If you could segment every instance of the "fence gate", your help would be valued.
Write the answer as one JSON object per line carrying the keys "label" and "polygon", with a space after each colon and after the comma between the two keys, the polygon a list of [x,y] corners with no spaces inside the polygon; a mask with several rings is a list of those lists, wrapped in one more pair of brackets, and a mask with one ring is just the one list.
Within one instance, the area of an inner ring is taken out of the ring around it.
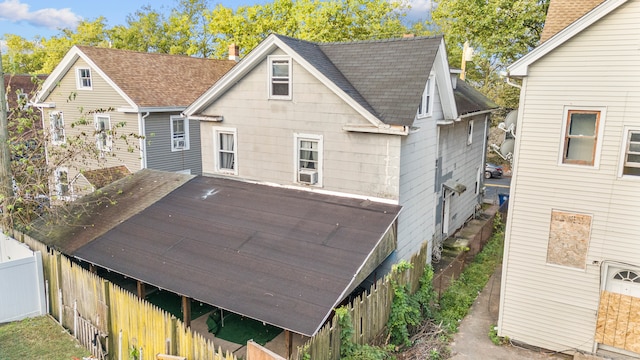
{"label": "fence gate", "polygon": [[81,317],[77,311],[74,311],[74,336],[85,348],[89,350],[94,357],[100,360],[104,360],[107,358],[106,343],[106,334],[103,333],[88,320]]}

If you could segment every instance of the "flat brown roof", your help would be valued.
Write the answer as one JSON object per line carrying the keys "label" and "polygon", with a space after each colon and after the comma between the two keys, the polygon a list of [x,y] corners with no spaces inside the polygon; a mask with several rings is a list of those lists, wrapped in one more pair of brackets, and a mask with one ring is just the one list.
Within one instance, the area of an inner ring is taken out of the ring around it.
{"label": "flat brown roof", "polygon": [[233,312],[308,336],[315,335],[333,309],[357,284],[366,269],[372,269],[371,260],[387,231],[393,226],[400,210],[400,206],[359,199],[348,198],[211,177],[195,177],[136,214],[74,250],[71,255],[127,276]]}

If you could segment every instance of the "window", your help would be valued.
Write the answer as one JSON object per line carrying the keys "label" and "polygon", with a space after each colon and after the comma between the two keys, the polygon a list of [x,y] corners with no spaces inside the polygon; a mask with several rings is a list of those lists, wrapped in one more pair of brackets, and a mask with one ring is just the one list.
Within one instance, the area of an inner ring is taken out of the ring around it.
{"label": "window", "polygon": [[21,92],[20,91],[17,95],[17,103],[19,108],[23,110],[27,110],[29,106],[28,95],[28,94]]}
{"label": "window", "polygon": [[629,175],[640,176],[640,130],[630,130],[627,134],[627,138],[624,156],[624,161],[622,175]]}
{"label": "window", "polygon": [[189,128],[188,119],[180,116],[171,116],[171,146],[172,151],[176,151],[189,150]]}
{"label": "window", "polygon": [[623,270],[618,272],[614,275],[613,279],[629,282],[640,283],[640,277],[636,272],[628,270]]}
{"label": "window", "polygon": [[598,130],[600,119],[600,111],[569,110],[568,112],[564,140],[563,158],[561,162],[568,164],[589,165],[593,166],[595,162]]}
{"label": "window", "polygon": [[50,119],[51,139],[52,143],[56,145],[60,144],[65,143],[66,140],[64,127],[63,112],[50,112]]}
{"label": "window", "polygon": [[432,111],[433,95],[433,83],[434,85],[433,75],[431,75],[427,81],[424,91],[422,95],[418,110],[418,116],[423,117],[430,116]]}
{"label": "window", "polygon": [[269,97],[273,99],[291,99],[291,59],[288,57],[274,56],[269,58],[269,77],[270,85],[269,83],[270,90]]}
{"label": "window", "polygon": [[91,70],[88,68],[78,68],[77,71],[77,88],[80,89],[92,89],[92,85]]}
{"label": "window", "polygon": [[309,185],[316,185],[321,186],[322,154],[322,137],[315,135],[297,135],[295,136],[296,146],[296,182]]}
{"label": "window", "polygon": [[65,168],[58,168],[55,172],[55,183],[56,195],[61,198],[68,199],[70,195],[70,190],[68,176],[68,170]]}
{"label": "window", "polygon": [[470,120],[468,124],[467,144],[467,145],[471,145],[473,140],[473,136],[474,120]]}
{"label": "window", "polygon": [[96,144],[99,151],[104,152],[110,152],[112,147],[112,134],[110,118],[108,115],[95,115],[95,130]]}
{"label": "window", "polygon": [[221,129],[214,129],[216,156],[216,168],[219,172],[237,175],[237,142],[236,129],[231,129],[221,128]]}

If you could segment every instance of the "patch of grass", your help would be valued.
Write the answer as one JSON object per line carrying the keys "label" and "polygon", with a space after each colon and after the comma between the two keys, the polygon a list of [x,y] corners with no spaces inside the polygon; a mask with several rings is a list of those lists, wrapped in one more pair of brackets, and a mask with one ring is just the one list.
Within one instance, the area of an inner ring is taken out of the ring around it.
{"label": "patch of grass", "polygon": [[42,317],[28,318],[23,320],[0,325],[0,359],[13,360],[25,359],[70,360],[76,358],[80,359],[91,354],[85,349],[64,329],[49,316],[40,316]]}

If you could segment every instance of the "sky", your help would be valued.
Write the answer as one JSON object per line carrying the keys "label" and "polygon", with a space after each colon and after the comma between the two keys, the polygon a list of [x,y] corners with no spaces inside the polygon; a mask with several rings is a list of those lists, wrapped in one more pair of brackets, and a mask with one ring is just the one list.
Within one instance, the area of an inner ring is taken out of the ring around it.
{"label": "sky", "polygon": [[[178,0],[118,0],[98,1],[76,0],[0,0],[0,38],[6,34],[15,34],[27,39],[32,39],[38,35],[46,38],[59,34],[59,28],[73,28],[81,20],[93,20],[100,16],[105,16],[109,27],[125,23],[127,15],[131,14],[145,5],[150,5],[155,9],[167,13],[177,4]],[[412,9],[409,15],[411,19],[424,19],[432,0],[409,0]],[[212,7],[219,3],[226,7],[235,9],[239,6],[248,5],[263,4],[272,0],[209,0]]]}

